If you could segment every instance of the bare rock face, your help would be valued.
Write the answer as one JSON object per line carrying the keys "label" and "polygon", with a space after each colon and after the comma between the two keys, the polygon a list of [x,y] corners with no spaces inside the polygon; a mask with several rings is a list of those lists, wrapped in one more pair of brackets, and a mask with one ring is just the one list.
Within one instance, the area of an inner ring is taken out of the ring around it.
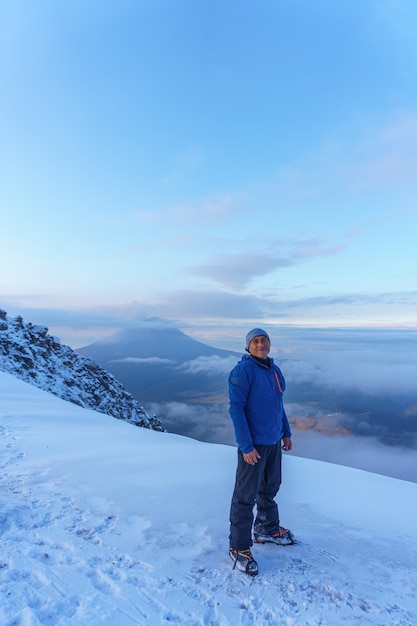
{"label": "bare rock face", "polygon": [[159,431],[165,431],[158,418],[146,412],[137,400],[107,371],[90,359],[76,354],[70,347],[62,345],[57,337],[49,335],[46,327],[24,322],[21,316],[9,318],[4,310],[0,309],[0,369],[13,375],[20,379],[63,399],[84,407],[127,421],[137,426]]}

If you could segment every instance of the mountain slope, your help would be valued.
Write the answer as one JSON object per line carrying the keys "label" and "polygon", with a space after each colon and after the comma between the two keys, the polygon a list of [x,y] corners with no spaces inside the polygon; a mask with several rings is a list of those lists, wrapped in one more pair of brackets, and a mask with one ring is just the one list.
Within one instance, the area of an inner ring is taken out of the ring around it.
{"label": "mountain slope", "polygon": [[0,369],[63,399],[127,421],[138,426],[159,430],[163,430],[162,424],[155,416],[148,413],[130,393],[113,376],[94,361],[80,356],[67,346],[61,345],[59,339],[49,335],[46,327],[25,323],[21,317],[9,318],[4,310],[0,310]]}
{"label": "mountain slope", "polygon": [[284,455],[284,480],[278,499],[283,523],[292,529],[300,543],[292,547],[253,546],[261,574],[253,580],[234,569],[227,554],[228,513],[235,472],[236,452],[232,447],[198,442],[179,436],[136,428],[60,400],[5,373],[0,373],[1,420],[0,427],[0,531],[2,539],[0,566],[0,623],[6,626],[78,626],[93,625],[114,626],[180,624],[187,626],[334,626],[338,624],[369,626],[410,626],[417,623],[417,529],[415,523],[417,485],[334,465]]}

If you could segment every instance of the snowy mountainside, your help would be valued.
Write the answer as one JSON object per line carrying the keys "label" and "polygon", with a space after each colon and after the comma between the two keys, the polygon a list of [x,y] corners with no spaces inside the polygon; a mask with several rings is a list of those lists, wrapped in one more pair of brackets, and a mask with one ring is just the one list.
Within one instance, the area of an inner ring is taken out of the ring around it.
{"label": "snowy mountainside", "polygon": [[254,581],[232,567],[228,552],[228,516],[236,464],[236,450],[230,446],[202,443],[186,437],[139,428],[131,429],[127,424],[65,402],[6,373],[0,371],[0,531],[2,546],[0,561],[0,626],[155,626],[159,625],[208,626],[415,626],[417,622],[417,533],[416,518],[417,484],[285,454],[283,484],[278,497],[282,522],[294,531],[298,544],[284,548],[259,544],[252,547],[261,571]]}
{"label": "snowy mountainside", "polygon": [[0,309],[0,369],[11,374],[64,400],[129,422],[138,426],[160,431],[164,429],[158,418],[148,413],[142,406],[123,386],[114,376],[92,360],[77,354],[69,347],[62,345],[57,337],[49,335],[46,327],[24,322],[21,316],[10,318],[4,310]]}

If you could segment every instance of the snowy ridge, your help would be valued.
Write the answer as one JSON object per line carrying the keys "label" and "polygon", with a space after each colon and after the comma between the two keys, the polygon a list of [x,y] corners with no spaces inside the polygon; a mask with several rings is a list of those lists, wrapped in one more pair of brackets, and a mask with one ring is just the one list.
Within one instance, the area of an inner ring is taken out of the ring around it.
{"label": "snowy ridge", "polygon": [[0,625],[5,626],[154,626],[170,624],[189,626],[345,626],[415,626],[417,622],[417,533],[416,520],[417,484],[352,469],[284,455],[284,482],[278,498],[283,523],[293,530],[299,543],[286,549],[269,545],[253,547],[261,572],[254,580],[233,569],[227,553],[228,515],[236,463],[236,450],[229,446],[203,443],[172,434],[130,428],[124,423],[64,402],[5,373],[0,373],[0,531],[2,550],[0,557]]}
{"label": "snowy ridge", "polygon": [[76,354],[70,347],[61,345],[60,340],[48,334],[48,328],[23,322],[23,317],[9,318],[4,310],[0,309],[0,370],[10,373],[22,380],[42,389],[65,400],[129,422],[137,426],[158,430],[163,430],[161,423],[154,415],[149,414],[113,376],[99,365],[90,359]]}

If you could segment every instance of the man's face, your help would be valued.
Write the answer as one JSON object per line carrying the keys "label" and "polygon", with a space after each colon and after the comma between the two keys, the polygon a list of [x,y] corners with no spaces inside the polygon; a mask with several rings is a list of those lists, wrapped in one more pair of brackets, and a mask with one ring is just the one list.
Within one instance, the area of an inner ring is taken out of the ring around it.
{"label": "man's face", "polygon": [[264,336],[260,335],[254,337],[251,341],[249,345],[249,352],[252,356],[263,359],[266,359],[270,351],[270,341]]}

